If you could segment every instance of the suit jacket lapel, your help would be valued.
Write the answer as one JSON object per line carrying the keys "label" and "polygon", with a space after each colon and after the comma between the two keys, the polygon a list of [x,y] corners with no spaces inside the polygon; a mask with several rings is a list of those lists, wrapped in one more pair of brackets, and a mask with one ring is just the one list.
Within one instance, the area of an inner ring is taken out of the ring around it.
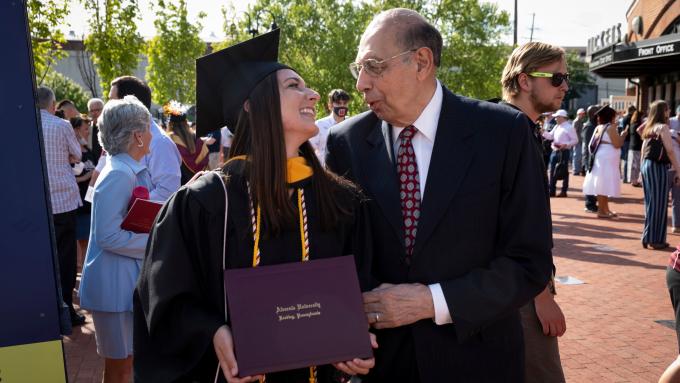
{"label": "suit jacket lapel", "polygon": [[474,134],[474,129],[470,121],[469,111],[464,110],[462,101],[444,87],[444,97],[438,125],[422,203],[413,256],[417,256],[446,212],[449,205],[465,176],[468,168],[472,161],[475,151],[468,139]]}
{"label": "suit jacket lapel", "polygon": [[401,206],[399,198],[399,186],[395,166],[391,155],[392,151],[388,146],[390,134],[388,126],[378,119],[375,126],[366,137],[368,148],[363,154],[361,161],[367,169],[366,174],[366,184],[369,190],[374,197],[381,210],[403,246],[404,242],[403,225],[401,213]]}

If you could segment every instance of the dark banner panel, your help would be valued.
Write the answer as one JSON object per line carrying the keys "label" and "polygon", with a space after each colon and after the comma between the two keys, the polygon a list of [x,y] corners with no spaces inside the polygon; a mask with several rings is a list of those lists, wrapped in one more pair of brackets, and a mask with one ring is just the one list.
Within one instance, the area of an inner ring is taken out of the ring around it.
{"label": "dark banner panel", "polygon": [[60,302],[55,275],[54,242],[40,121],[35,107],[33,73],[27,23],[25,0],[2,0],[0,4],[0,36],[4,36],[3,43],[4,59],[0,61],[0,113],[2,120],[3,144],[0,154],[0,173],[3,179],[0,189],[0,291],[2,295],[0,310],[0,376],[1,381],[29,381],[23,378],[41,376],[37,381],[65,381],[59,319]]}

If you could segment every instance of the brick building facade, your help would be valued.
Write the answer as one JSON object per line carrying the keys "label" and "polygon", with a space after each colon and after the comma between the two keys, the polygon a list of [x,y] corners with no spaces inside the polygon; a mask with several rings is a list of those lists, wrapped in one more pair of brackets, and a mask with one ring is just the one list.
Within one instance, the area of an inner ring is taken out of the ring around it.
{"label": "brick building facade", "polygon": [[665,99],[674,110],[680,103],[680,0],[633,0],[630,5],[626,14],[627,26],[617,25],[590,39],[588,43],[588,54],[590,58],[590,70],[603,77],[612,78],[626,78],[632,86],[629,94],[636,97],[637,103],[643,110],[647,110],[649,104],[656,99]]}

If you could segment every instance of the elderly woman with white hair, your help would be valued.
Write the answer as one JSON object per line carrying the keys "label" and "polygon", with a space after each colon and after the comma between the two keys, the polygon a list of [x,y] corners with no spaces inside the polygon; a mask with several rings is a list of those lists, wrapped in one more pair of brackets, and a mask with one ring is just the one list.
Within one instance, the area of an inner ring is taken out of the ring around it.
{"label": "elderly woman with white hair", "polygon": [[92,207],[90,238],[79,290],[81,307],[92,311],[96,334],[97,353],[105,358],[104,382],[130,382],[132,372],[132,346],[133,332],[132,297],[143,259],[148,235],[122,230],[121,224],[128,210],[128,206],[135,187],[142,186],[150,189],[151,183],[148,171],[140,161],[148,153],[151,139],[150,127],[150,114],[145,106],[133,96],[127,96],[121,100],[111,100],[105,106],[99,119],[99,141],[111,157],[96,181]]}

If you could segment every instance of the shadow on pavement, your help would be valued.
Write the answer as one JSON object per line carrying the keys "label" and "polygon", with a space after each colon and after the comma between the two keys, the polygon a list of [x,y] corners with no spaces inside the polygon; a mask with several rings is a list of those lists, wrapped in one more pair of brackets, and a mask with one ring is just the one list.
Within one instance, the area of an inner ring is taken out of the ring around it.
{"label": "shadow on pavement", "polygon": [[[581,222],[577,223],[571,222],[561,222],[558,220],[553,219],[553,227],[558,229],[559,234],[581,237],[589,237],[615,239],[630,239],[632,234],[639,236],[642,230],[640,226],[640,230],[622,229],[618,228],[614,231],[610,228],[604,228],[598,225]],[[612,231],[604,231],[604,229],[608,229]],[[581,218],[583,217],[573,216],[576,217]]]}
{"label": "shadow on pavement", "polygon": [[[608,247],[590,242],[571,238],[569,239],[556,239],[555,242],[558,243],[560,248],[573,248],[573,251],[553,251],[553,257],[566,258],[581,261],[595,263],[638,267],[649,269],[666,270],[665,266],[647,263],[625,258],[622,257],[636,256],[637,254],[619,250],[609,247],[612,250],[600,250]],[[651,250],[643,250],[641,247],[641,252]],[[596,247],[601,246],[600,249]]]}

